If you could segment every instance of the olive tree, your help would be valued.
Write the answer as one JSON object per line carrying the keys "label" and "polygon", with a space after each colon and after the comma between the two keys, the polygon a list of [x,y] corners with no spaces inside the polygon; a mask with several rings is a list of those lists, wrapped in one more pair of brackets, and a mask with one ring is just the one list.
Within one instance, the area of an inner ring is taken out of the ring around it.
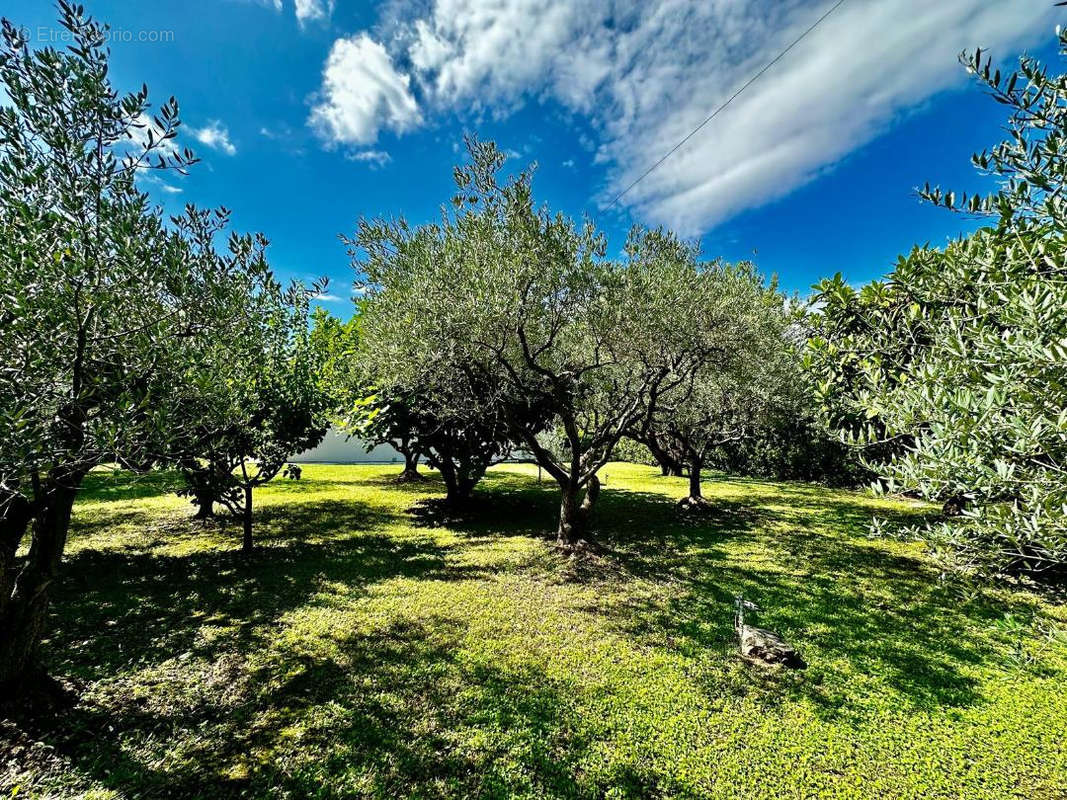
{"label": "olive tree", "polygon": [[[536,423],[520,413],[519,404],[503,392],[500,381],[491,379],[464,348],[442,347],[437,339],[414,336],[408,324],[412,298],[407,277],[410,265],[440,261],[446,238],[438,225],[412,231],[403,222],[394,224],[364,224],[359,235],[368,248],[364,251],[355,239],[349,243],[358,264],[362,252],[368,253],[367,271],[384,278],[362,303],[360,348],[356,361],[358,374],[375,391],[375,400],[367,405],[370,431],[401,428],[411,442],[415,442],[429,465],[438,470],[446,486],[446,504],[453,507],[465,505],[488,468],[511,455],[510,421],[521,415],[525,421]],[[375,243],[390,242],[384,249]]]}
{"label": "olive tree", "polygon": [[[608,461],[616,444],[641,416],[651,396],[681,382],[699,365],[726,346],[718,339],[725,311],[704,298],[689,260],[666,257],[671,247],[634,249],[623,261],[604,260],[604,238],[588,223],[580,225],[534,204],[530,169],[504,181],[498,179],[505,157],[493,144],[471,141],[471,162],[455,169],[457,193],[439,223],[412,230],[404,223],[362,221],[352,243],[367,254],[358,266],[366,274],[370,296],[396,291],[406,299],[396,306],[394,324],[407,332],[407,342],[429,355],[410,360],[401,348],[395,361],[422,364],[454,360],[484,385],[495,387],[511,438],[559,484],[562,497],[557,538],[563,547],[579,546],[587,536],[589,516],[601,489],[597,471]],[[561,434],[563,447],[550,450],[540,439],[547,422]],[[398,251],[412,254],[409,258],[393,258]]]}
{"label": "olive tree", "polygon": [[699,279],[710,284],[709,296],[717,296],[723,305],[732,309],[728,329],[730,346],[719,358],[707,360],[684,381],[658,397],[649,405],[640,427],[681,456],[688,469],[689,491],[682,507],[696,510],[704,506],[700,476],[710,454],[717,449],[752,438],[775,421],[796,415],[805,400],[792,338],[797,315],[773,284],[767,284],[750,264],[731,265],[715,263],[698,272]]}
{"label": "olive tree", "polygon": [[[248,294],[240,314],[232,318],[224,346],[212,352],[213,361],[226,372],[227,380],[220,401],[202,412],[184,449],[189,453],[182,464],[187,483],[186,494],[190,494],[199,508],[198,516],[207,516],[204,507],[219,503],[242,522],[242,549],[246,552],[253,550],[253,490],[275,478],[283,469],[292,479],[300,476],[299,468],[288,463],[290,457],[318,444],[325,433],[327,397],[321,390],[319,351],[313,346],[309,324],[309,297],[322,286],[307,289],[296,283],[284,289],[266,268],[266,238],[258,237],[230,237],[230,256],[216,256],[222,260],[247,257],[258,264],[264,275],[255,292]],[[199,237],[212,231],[194,230]]]}
{"label": "olive tree", "polygon": [[395,480],[399,483],[418,482],[425,479],[418,469],[419,461],[425,454],[418,427],[418,418],[411,405],[412,393],[402,389],[390,392],[374,384],[362,359],[362,310],[345,324],[325,311],[315,316],[312,336],[325,355],[320,373],[320,382],[324,395],[328,398],[329,420],[349,437],[358,437],[365,445],[368,452],[380,445],[388,445],[404,457],[404,467]]}
{"label": "olive tree", "polygon": [[[952,501],[946,511],[961,512],[921,531],[948,567],[988,576],[1006,572],[1048,573],[1062,571],[1067,561],[1067,270],[1067,203],[1062,165],[1067,159],[1067,77],[1050,75],[1036,59],[1023,56],[1018,70],[1003,75],[978,51],[962,58],[965,66],[1009,112],[1008,140],[972,158],[979,170],[999,178],[1001,186],[991,194],[968,196],[926,186],[921,196],[939,206],[990,217],[990,225],[941,249],[920,247],[900,259],[889,278],[865,288],[857,299],[832,281],[821,286],[829,334],[812,339],[807,359],[828,394],[835,393],[852,418],[874,421],[854,436],[859,443],[904,441],[905,448],[871,464],[881,475],[883,488],[916,491],[926,498]],[[840,319],[849,320],[846,336],[833,336]],[[1067,54],[1067,34],[1060,34],[1061,54]]]}
{"label": "olive tree", "polygon": [[263,265],[243,251],[231,259],[209,258],[177,228],[168,225],[135,183],[142,170],[183,170],[196,159],[173,145],[179,126],[177,103],[171,100],[150,117],[147,89],[121,96],[108,83],[107,29],[60,1],[60,21],[71,36],[68,50],[31,49],[17,26],[4,19],[0,49],[0,80],[8,97],[0,111],[0,403],[0,685],[9,697],[34,674],[38,644],[46,631],[49,597],[60,570],[75,498],[86,474],[105,461],[139,465],[176,462],[203,410],[225,400],[225,372],[211,361],[218,343],[230,335],[230,323],[265,277]]}
{"label": "olive tree", "polygon": [[[475,488],[489,467],[508,458],[512,452],[508,421],[502,413],[502,406],[493,398],[493,388],[466,374],[456,364],[440,364],[436,380],[447,386],[438,386],[435,394],[424,393],[413,400],[413,430],[418,434],[428,464],[439,472],[446,488],[445,504],[453,509],[462,507],[470,501]],[[440,394],[441,390],[452,393],[451,397]]]}
{"label": "olive tree", "polygon": [[315,312],[312,334],[313,346],[321,352],[320,387],[328,401],[331,421],[342,431],[365,442],[368,451],[379,445],[389,445],[404,457],[404,468],[396,480],[400,483],[423,481],[423,476],[418,471],[419,458],[426,455],[419,425],[419,418],[412,406],[414,393],[403,387],[388,390],[371,378],[365,356],[367,349],[362,347],[365,300],[360,299],[354,316],[347,323],[320,309]]}

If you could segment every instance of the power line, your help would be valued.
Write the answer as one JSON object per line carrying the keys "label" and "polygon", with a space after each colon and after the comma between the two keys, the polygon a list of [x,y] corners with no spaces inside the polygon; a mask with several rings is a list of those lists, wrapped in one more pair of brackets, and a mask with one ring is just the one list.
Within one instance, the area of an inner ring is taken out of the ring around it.
{"label": "power line", "polygon": [[622,197],[656,169],[692,137],[713,119],[753,83],[787,54],[820,24],[846,1],[839,0],[774,58],[766,64],[738,89],[703,121],[639,177],[617,195],[608,206],[609,209],[616,204]]}

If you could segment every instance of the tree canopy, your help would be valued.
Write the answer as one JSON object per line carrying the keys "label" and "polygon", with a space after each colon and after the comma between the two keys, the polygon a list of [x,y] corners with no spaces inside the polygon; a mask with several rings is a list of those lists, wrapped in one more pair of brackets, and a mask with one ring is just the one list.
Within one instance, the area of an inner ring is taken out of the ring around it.
{"label": "tree canopy", "polygon": [[[503,154],[492,144],[470,140],[470,162],[455,169],[457,193],[438,223],[412,228],[403,221],[362,221],[350,244],[364,254],[358,265],[366,277],[368,310],[380,305],[385,310],[374,322],[388,346],[375,349],[376,357],[413,387],[451,364],[454,378],[435,391],[438,403],[460,415],[468,414],[469,391],[450,391],[462,383],[492,388],[488,403],[506,424],[509,437],[544,468],[562,489],[559,541],[567,547],[584,539],[589,513],[599,493],[598,470],[607,462],[620,438],[647,412],[649,399],[682,383],[702,364],[725,357],[734,344],[736,310],[715,271],[698,266],[691,247],[665,232],[634,232],[622,260],[604,259],[604,239],[589,222],[579,225],[534,203],[530,169],[502,181]],[[547,426],[557,430],[561,446],[546,448],[542,435]]]}

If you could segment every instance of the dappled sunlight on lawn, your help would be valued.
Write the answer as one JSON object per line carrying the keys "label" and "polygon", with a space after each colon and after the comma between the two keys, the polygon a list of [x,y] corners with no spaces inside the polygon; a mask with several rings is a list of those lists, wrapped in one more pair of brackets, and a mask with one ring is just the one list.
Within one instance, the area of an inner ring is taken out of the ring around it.
{"label": "dappled sunlight on lawn", "polygon": [[[1025,592],[988,591],[966,598],[938,581],[917,544],[869,539],[871,514],[923,515],[920,505],[813,486],[732,479],[706,481],[712,512],[694,520],[675,509],[686,483],[638,465],[609,464],[595,523],[598,553],[566,558],[552,547],[558,493],[527,464],[491,470],[468,511],[446,519],[426,515],[426,502],[444,493],[440,479],[396,485],[396,466],[308,466],[300,482],[277,480],[256,494],[258,553],[242,557],[236,524],[198,523],[165,475],[129,487],[126,476],[94,474],[77,508],[74,535],[45,653],[53,672],[85,684],[79,705],[59,719],[20,723],[19,736],[55,748],[28,761],[22,781],[35,774],[42,792],[107,797],[365,796],[774,797],[806,792],[841,796],[1052,797],[1067,773],[1064,644],[1041,638],[1039,625],[1009,636],[997,624],[1006,612],[1067,627],[1065,611]],[[738,658],[731,628],[732,598],[739,592],[763,607],[758,622],[782,632],[810,665],[801,672],[761,673]]]}

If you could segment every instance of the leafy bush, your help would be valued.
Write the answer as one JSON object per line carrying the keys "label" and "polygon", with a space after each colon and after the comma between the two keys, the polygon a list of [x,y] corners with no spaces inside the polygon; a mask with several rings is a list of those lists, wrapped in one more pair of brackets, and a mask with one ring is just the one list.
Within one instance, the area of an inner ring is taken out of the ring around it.
{"label": "leafy bush", "polygon": [[[984,576],[1006,573],[1058,573],[1067,565],[1067,205],[1064,164],[1067,157],[1067,76],[1049,77],[1039,62],[1023,56],[1018,71],[1003,77],[979,51],[962,60],[999,102],[1011,109],[1008,140],[972,158],[977,169],[1000,178],[1000,189],[989,195],[961,195],[926,186],[923,198],[947,209],[991,216],[993,224],[942,249],[922,247],[901,258],[889,278],[854,293],[837,277],[819,285],[823,309],[821,329],[808,346],[807,363],[816,376],[825,407],[852,442],[889,448],[866,459],[879,471],[885,490],[913,490],[928,498],[946,501],[947,519],[922,531],[946,567]],[[1060,34],[1060,53],[1067,56],[1067,34]]]}
{"label": "leafy bush", "polygon": [[707,458],[708,467],[728,474],[782,480],[800,480],[844,487],[868,484],[874,475],[861,463],[854,450],[827,432],[824,426],[812,416],[798,416],[753,431],[742,440],[726,443],[712,451]]}

